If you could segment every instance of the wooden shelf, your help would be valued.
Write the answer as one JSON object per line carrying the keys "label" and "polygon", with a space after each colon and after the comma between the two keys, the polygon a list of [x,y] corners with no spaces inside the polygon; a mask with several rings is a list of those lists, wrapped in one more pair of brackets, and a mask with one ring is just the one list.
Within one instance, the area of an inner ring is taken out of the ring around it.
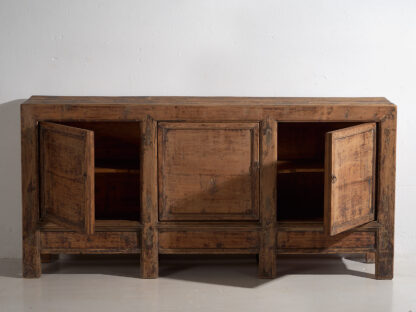
{"label": "wooden shelf", "polygon": [[303,173],[312,172],[324,172],[324,166],[322,162],[321,161],[311,160],[285,160],[283,161],[278,161],[277,163],[278,173],[290,173],[305,172]]}
{"label": "wooden shelf", "polygon": [[[142,225],[139,221],[127,220],[95,220],[95,230],[100,232],[101,231],[139,231],[142,229]],[[45,221],[41,221],[40,225],[40,229],[44,231],[68,231],[68,229],[56,224],[52,222]]]}
{"label": "wooden shelf", "polygon": [[140,172],[138,165],[139,166],[138,162],[133,160],[105,160],[101,159],[96,161],[95,166],[95,173],[118,173],[135,174],[139,174]]}
{"label": "wooden shelf", "polygon": [[95,173],[120,173],[135,174],[139,174],[141,170],[137,169],[119,168],[112,168],[96,167],[95,169]]}

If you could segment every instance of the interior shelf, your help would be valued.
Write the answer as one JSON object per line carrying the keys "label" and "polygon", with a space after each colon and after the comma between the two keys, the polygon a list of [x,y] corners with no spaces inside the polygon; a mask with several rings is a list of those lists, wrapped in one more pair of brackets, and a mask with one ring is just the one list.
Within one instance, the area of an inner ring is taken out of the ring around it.
{"label": "interior shelf", "polygon": [[306,172],[304,173],[311,172],[324,172],[324,165],[322,161],[314,160],[282,160],[277,162],[278,173],[289,173]]}
{"label": "interior shelf", "polygon": [[135,174],[139,174],[140,172],[139,168],[139,164],[137,160],[119,160],[115,161],[109,160],[97,160],[96,162],[95,169],[95,173],[118,173]]}
{"label": "interior shelf", "polygon": [[96,167],[95,169],[95,173],[121,173],[134,174],[138,174],[140,173],[139,169],[118,168],[112,168],[100,167]]}

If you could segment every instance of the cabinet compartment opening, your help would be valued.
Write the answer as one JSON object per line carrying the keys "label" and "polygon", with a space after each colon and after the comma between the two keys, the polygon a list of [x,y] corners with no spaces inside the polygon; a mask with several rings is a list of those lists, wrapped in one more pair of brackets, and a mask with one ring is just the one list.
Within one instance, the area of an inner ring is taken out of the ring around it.
{"label": "cabinet compartment opening", "polygon": [[94,150],[95,172],[95,220],[125,220],[140,221],[140,154],[141,144],[140,135],[141,131],[139,122],[66,122],[62,124],[74,127],[90,130],[94,132]]}
{"label": "cabinet compartment opening", "polygon": [[277,200],[277,217],[278,221],[314,221],[323,222],[324,212],[324,183],[325,171],[324,167],[325,159],[325,137],[327,132],[361,124],[354,122],[278,122],[278,129]]}

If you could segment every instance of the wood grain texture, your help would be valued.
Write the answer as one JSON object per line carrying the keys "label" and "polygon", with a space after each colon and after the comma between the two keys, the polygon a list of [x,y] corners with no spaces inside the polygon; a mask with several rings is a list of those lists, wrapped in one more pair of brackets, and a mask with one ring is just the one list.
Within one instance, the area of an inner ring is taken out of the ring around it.
{"label": "wood grain texture", "polygon": [[381,121],[391,110],[392,104],[384,98],[248,98],[226,97],[53,97],[33,96],[23,106],[30,104],[33,118],[37,120],[70,120],[97,121],[115,121],[119,120],[130,121],[144,120],[149,114],[154,120],[187,121],[202,121],[206,122],[219,121],[260,121],[268,117],[275,120],[288,121]]}
{"label": "wood grain texture", "polygon": [[41,232],[41,247],[42,253],[69,253],[94,253],[95,251],[104,250],[120,253],[137,253],[140,248],[140,233],[134,232],[100,232],[90,235],[72,232]]}
{"label": "wood grain texture", "polygon": [[37,123],[33,116],[33,112],[31,106],[27,106],[21,105],[21,155],[22,177],[22,220],[23,254],[23,276],[27,278],[35,278],[41,276],[40,241],[40,231],[38,226],[39,216],[39,201],[38,148],[38,132]]}
{"label": "wood grain texture", "polygon": [[40,148],[41,205],[42,217],[64,226],[71,230],[75,230],[83,233],[90,234],[94,232],[94,152],[94,136],[93,132],[83,129],[77,128],[46,122],[40,122],[40,136],[39,140]]}
{"label": "wood grain texture", "polygon": [[196,229],[194,230],[161,230],[159,234],[159,247],[161,251],[165,250],[184,249],[188,250],[195,249],[199,250],[212,249],[224,250],[235,249],[254,249],[258,250],[259,246],[259,233],[256,231],[245,231],[221,230],[202,230]]}
{"label": "wood grain texture", "polygon": [[375,190],[376,124],[374,123],[368,123],[326,133],[325,178],[325,225],[328,234],[334,235],[371,221],[375,219],[375,204],[374,200]]}
{"label": "wood grain texture", "polygon": [[390,112],[382,121],[379,126],[378,149],[378,181],[377,204],[377,220],[381,226],[378,231],[376,259],[376,279],[393,279],[394,255],[394,222],[395,200],[395,183],[396,161],[396,133],[397,113],[395,107]]}
{"label": "wood grain texture", "polygon": [[142,278],[158,278],[158,231],[156,227],[158,220],[158,196],[157,173],[157,123],[149,115],[142,121],[141,134],[142,141],[140,166],[141,174],[141,221],[143,226],[142,233],[140,272]]}
{"label": "wood grain texture", "polygon": [[317,249],[342,248],[344,249],[349,248],[353,249],[358,248],[374,250],[376,246],[376,232],[370,231],[342,233],[335,236],[329,236],[322,232],[314,231],[278,231],[277,248],[288,249]]}
{"label": "wood grain texture", "polygon": [[[95,232],[112,231],[119,232],[123,231],[132,232],[141,232],[142,227],[141,223],[137,221],[127,220],[96,220],[95,227]],[[52,222],[49,222],[44,220],[39,224],[42,231],[67,231],[65,228]]]}
{"label": "wood grain texture", "polygon": [[159,123],[158,130],[158,155],[159,177],[159,217],[161,221],[180,220],[257,220],[259,215],[258,206],[259,175],[258,162],[258,123]]}
{"label": "wood grain texture", "polygon": [[276,235],[277,231],[276,206],[276,202],[277,158],[277,124],[275,120],[268,118],[261,123],[260,136],[260,198],[261,224],[262,228],[261,235],[261,243],[259,253],[258,275],[262,278],[273,278],[277,276],[276,257]]}

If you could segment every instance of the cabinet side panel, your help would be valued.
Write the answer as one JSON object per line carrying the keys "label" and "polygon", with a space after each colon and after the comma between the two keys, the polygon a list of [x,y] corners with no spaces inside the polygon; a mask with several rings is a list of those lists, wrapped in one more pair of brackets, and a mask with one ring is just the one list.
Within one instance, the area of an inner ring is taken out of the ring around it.
{"label": "cabinet side panel", "polygon": [[393,279],[394,253],[394,221],[395,199],[396,144],[396,109],[394,108],[385,118],[380,124],[379,136],[378,163],[378,182],[377,205],[377,219],[381,226],[378,230],[376,260],[376,279]]}
{"label": "cabinet side panel", "polygon": [[23,105],[21,107],[21,153],[22,175],[22,207],[23,229],[23,276],[29,278],[40,277],[41,273],[40,248],[40,232],[38,227],[39,215],[39,189],[38,166],[38,145],[37,122],[33,119],[29,106]]}

